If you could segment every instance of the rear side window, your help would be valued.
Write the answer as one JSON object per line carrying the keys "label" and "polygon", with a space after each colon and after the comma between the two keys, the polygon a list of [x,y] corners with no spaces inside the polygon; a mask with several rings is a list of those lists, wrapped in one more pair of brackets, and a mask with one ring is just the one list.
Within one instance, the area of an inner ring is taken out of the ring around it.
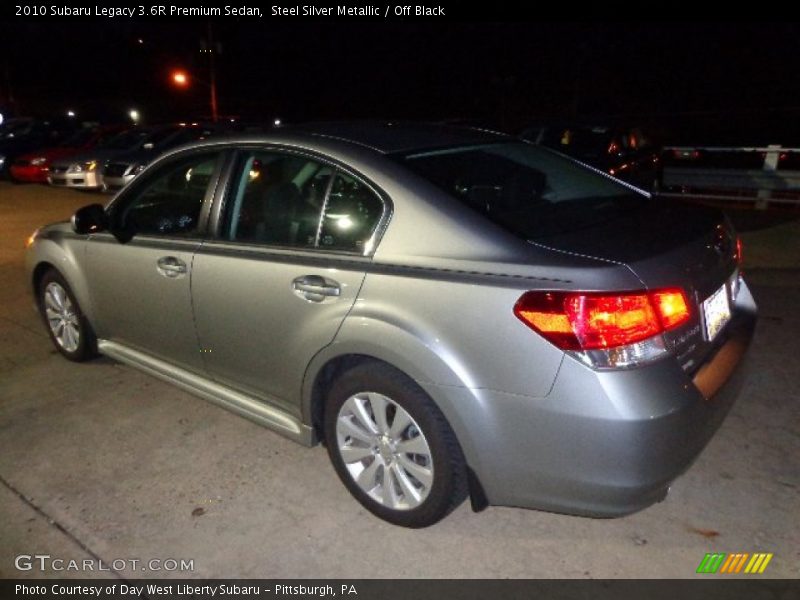
{"label": "rear side window", "polygon": [[325,207],[320,236],[319,245],[323,249],[364,253],[383,212],[383,203],[368,186],[353,177],[340,172],[335,176]]}
{"label": "rear side window", "polygon": [[456,148],[411,154],[398,157],[405,165],[492,221],[524,239],[532,239],[593,226],[646,203],[648,198],[607,177],[577,164],[544,148],[521,142],[510,142]]}
{"label": "rear side window", "polygon": [[242,157],[237,177],[237,184],[232,191],[228,218],[223,235],[228,240],[276,246],[315,248],[324,198],[332,172],[331,168],[315,160],[299,156],[274,152],[253,152]]}
{"label": "rear side window", "polygon": [[222,234],[226,240],[267,245],[365,254],[371,250],[369,243],[383,214],[383,201],[362,181],[327,164],[305,156],[272,151],[246,153],[239,160],[240,165],[229,192],[227,214]]}

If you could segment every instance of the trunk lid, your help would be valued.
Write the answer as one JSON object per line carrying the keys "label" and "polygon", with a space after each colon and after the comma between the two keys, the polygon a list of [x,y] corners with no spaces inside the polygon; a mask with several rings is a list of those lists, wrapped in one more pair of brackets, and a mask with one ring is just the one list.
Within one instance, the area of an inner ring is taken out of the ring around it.
{"label": "trunk lid", "polygon": [[685,325],[665,335],[666,343],[672,347],[684,370],[693,371],[698,368],[714,344],[706,339],[702,303],[725,285],[730,302],[737,272],[736,237],[730,225],[720,211],[657,198],[623,210],[596,211],[585,223],[532,240],[536,243],[557,250],[624,264],[636,275],[647,289],[680,287],[685,290],[692,306],[692,319]]}

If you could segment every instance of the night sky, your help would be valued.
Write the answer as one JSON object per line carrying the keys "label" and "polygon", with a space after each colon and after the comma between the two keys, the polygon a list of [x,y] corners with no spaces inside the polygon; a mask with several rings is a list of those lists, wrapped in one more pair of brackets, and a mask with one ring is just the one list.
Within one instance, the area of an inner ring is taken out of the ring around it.
{"label": "night sky", "polygon": [[[219,113],[251,120],[281,118],[285,121],[364,117],[420,119],[463,119],[510,129],[551,118],[637,121],[665,126],[702,122],[723,131],[735,127],[741,137],[756,129],[787,138],[795,137],[800,116],[800,74],[795,65],[800,52],[800,24],[732,24],[540,23],[496,24],[441,21],[293,21],[214,19],[214,34],[223,47],[218,59]],[[208,77],[208,55],[200,52],[208,27],[207,19],[164,20],[5,20],[0,23],[0,110],[25,115],[61,114],[69,107],[82,117],[121,121],[129,108],[136,107],[148,122],[208,116],[207,88],[197,83],[189,90],[177,90],[168,83],[170,70],[182,67],[202,78]],[[800,144],[800,139],[782,139],[783,143]]]}

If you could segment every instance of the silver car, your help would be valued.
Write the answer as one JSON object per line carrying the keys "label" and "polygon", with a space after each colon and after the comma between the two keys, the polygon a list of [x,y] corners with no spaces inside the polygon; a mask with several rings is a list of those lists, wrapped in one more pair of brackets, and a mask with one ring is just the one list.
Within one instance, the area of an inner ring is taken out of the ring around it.
{"label": "silver car", "polygon": [[617,516],[636,511],[664,498],[672,481],[689,467],[723,421],[742,383],[742,360],[756,324],[756,305],[740,273],[741,245],[723,215],[657,199],[547,149],[495,133],[442,126],[358,123],[330,124],[254,137],[202,141],[173,151],[154,162],[107,205],[81,208],[69,222],[38,229],[26,255],[31,288],[55,347],[70,360],[86,360],[99,352],[166,380],[307,446],[324,443],[341,481],[364,507],[391,523],[418,528],[436,522],[469,496],[475,511],[490,505],[509,505],[592,516]]}

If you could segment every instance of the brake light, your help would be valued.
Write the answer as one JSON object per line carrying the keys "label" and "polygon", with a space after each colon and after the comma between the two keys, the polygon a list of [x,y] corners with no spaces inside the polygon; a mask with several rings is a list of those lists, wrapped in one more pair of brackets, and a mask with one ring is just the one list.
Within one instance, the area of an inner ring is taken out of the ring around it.
{"label": "brake light", "polygon": [[741,237],[737,236],[736,241],[736,254],[735,256],[737,264],[741,266],[743,262],[743,245]]}
{"label": "brake light", "polygon": [[681,290],[663,290],[650,293],[650,298],[660,319],[664,332],[679,326],[689,320],[690,316],[690,311],[687,303],[685,293]]}
{"label": "brake light", "polygon": [[590,292],[528,292],[522,295],[514,306],[514,314],[523,322],[560,348],[574,351],[605,350],[636,344],[675,328],[688,321],[691,314],[685,293],[680,289],[665,289],[647,292],[600,293]]}
{"label": "brake light", "polygon": [[659,333],[659,326],[657,318],[646,294],[630,295],[599,296],[589,295],[571,295],[565,298],[564,305],[566,313],[581,349],[611,348],[637,342]]}

